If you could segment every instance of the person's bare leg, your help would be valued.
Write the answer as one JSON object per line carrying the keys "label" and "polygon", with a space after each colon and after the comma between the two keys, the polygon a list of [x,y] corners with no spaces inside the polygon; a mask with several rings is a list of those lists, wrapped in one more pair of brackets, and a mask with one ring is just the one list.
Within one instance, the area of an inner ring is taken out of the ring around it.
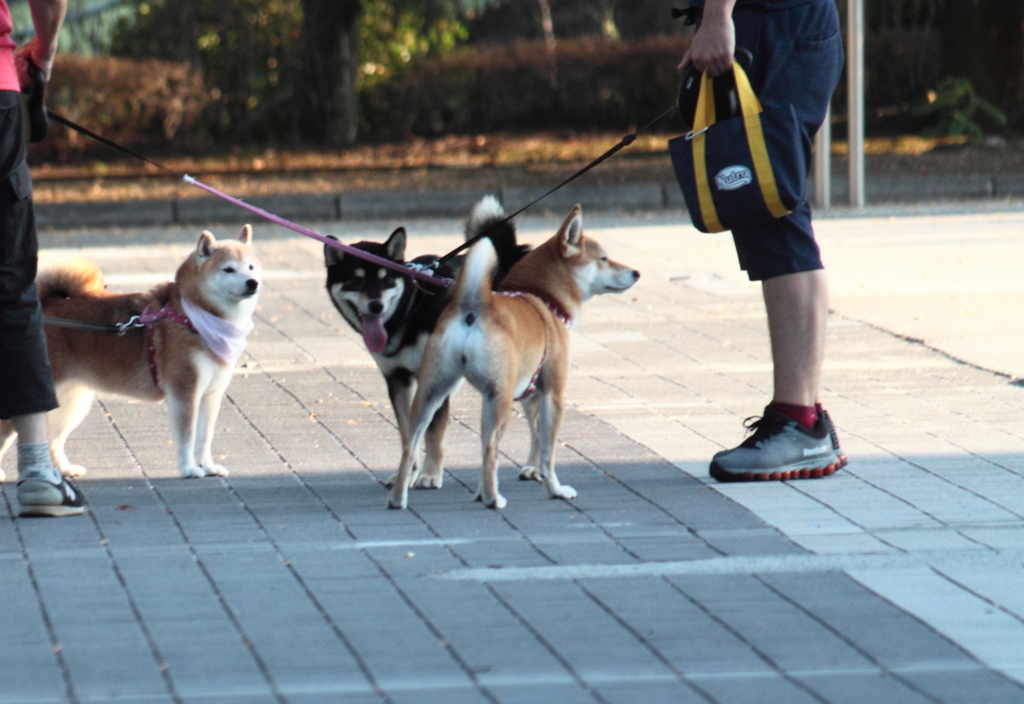
{"label": "person's bare leg", "polygon": [[11,417],[11,422],[18,435],[18,472],[19,480],[35,477],[41,478],[52,484],[60,484],[62,479],[59,471],[53,463],[47,440],[46,423],[46,412],[40,412]]}
{"label": "person's bare leg", "polygon": [[766,408],[764,416],[749,426],[754,432],[739,447],[717,453],[713,458],[710,468],[711,475],[720,481],[784,480],[827,476],[838,469],[843,462],[827,422],[811,427],[790,416],[790,411],[800,412],[801,408],[781,409],[774,403],[807,408],[817,421],[820,417],[815,409],[821,376],[828,308],[827,280],[822,269],[781,276],[764,281],[763,286],[774,365],[774,387],[773,404]]}
{"label": "person's bare leg", "polygon": [[11,421],[18,435],[18,444],[31,443],[43,443],[47,442],[46,424],[46,412],[42,412],[11,417]]}
{"label": "person's bare leg", "polygon": [[774,401],[803,406],[814,406],[818,399],[824,353],[828,310],[828,295],[827,278],[824,270],[813,270],[776,277],[762,282],[763,293],[767,312],[774,370]]}

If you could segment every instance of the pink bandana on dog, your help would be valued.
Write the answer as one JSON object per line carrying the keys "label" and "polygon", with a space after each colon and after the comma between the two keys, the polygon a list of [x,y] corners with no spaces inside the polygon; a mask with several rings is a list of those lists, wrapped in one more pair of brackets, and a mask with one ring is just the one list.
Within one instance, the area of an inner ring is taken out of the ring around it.
{"label": "pink bandana on dog", "polygon": [[210,352],[227,365],[233,367],[237,362],[245,349],[247,335],[254,327],[254,322],[250,319],[243,325],[238,325],[193,304],[184,297],[181,297],[181,306]]}

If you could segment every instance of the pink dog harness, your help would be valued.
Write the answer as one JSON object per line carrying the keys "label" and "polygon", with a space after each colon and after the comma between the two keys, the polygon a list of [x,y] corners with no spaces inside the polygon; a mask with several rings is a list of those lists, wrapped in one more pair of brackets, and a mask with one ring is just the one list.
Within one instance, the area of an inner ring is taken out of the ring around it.
{"label": "pink dog harness", "polygon": [[[568,328],[572,318],[554,303],[539,295],[522,291],[499,291],[500,295],[517,298],[531,296],[541,301],[552,313],[560,321]],[[537,390],[537,384],[541,371],[546,360],[546,345],[542,358],[527,387],[523,393],[514,401],[522,401],[533,395]]]}

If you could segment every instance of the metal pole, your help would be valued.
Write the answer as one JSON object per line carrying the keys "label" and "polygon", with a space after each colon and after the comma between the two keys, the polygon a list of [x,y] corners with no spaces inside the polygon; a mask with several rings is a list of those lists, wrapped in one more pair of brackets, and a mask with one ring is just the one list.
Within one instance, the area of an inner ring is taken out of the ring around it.
{"label": "metal pole", "polygon": [[831,110],[829,106],[824,120],[815,138],[814,169],[815,197],[814,202],[816,208],[824,210],[831,208]]}
{"label": "metal pole", "polygon": [[863,208],[865,203],[864,154],[864,21],[863,0],[848,0],[848,10],[847,74],[848,82],[848,152],[850,205],[855,208]]}

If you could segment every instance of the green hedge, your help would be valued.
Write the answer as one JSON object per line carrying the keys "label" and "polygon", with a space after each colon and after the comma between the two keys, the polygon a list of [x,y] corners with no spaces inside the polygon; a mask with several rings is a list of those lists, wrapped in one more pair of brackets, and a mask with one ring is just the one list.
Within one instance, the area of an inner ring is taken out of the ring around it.
{"label": "green hedge", "polygon": [[[660,36],[630,42],[591,37],[557,42],[557,87],[551,85],[547,53],[543,42],[521,41],[505,47],[462,48],[442,57],[421,59],[391,79],[365,88],[361,93],[362,139],[379,141],[444,134],[549,129],[628,129],[656,117],[675,101],[679,77],[676,67],[689,43],[687,36]],[[119,141],[156,147],[182,148],[201,140],[208,145],[211,131],[207,123],[225,97],[198,68],[188,63],[59,55],[49,90],[49,106]],[[925,102],[925,92],[939,84],[939,43],[935,34],[923,32],[911,37],[902,32],[867,37],[867,108],[871,133],[923,130],[922,118],[910,118],[910,109]],[[48,141],[34,149],[35,156],[45,158],[78,152],[95,147],[60,127]],[[273,121],[286,124],[296,118],[288,113],[292,103],[279,103]],[[845,84],[840,85],[833,106],[838,119],[845,113]],[[678,120],[666,120],[659,126],[668,132],[679,126]]]}
{"label": "green hedge", "polygon": [[509,46],[457,51],[442,57],[425,60],[395,80],[366,89],[361,96],[364,134],[379,139],[402,137],[409,134],[434,135],[450,132],[456,133],[563,128],[586,129],[619,129],[646,122],[666,109],[675,101],[679,76],[676,67],[688,44],[688,38],[657,37],[638,42],[591,38],[559,41],[557,47],[557,86],[552,86],[547,55],[543,42],[516,42]]}
{"label": "green hedge", "polygon": [[[393,139],[411,135],[429,136],[445,133],[484,133],[497,130],[572,129],[622,129],[641,124],[663,111],[675,100],[679,77],[676,67],[689,44],[689,36],[657,36],[631,42],[592,37],[557,42],[557,88],[552,88],[546,49],[541,41],[520,41],[507,46],[460,50],[448,55],[422,61],[400,76],[362,91],[362,135],[374,139]],[[926,102],[926,92],[939,84],[941,43],[936,32],[880,32],[866,38],[866,104],[869,131],[919,131],[925,122],[911,115],[912,107]],[[838,87],[832,108],[840,120],[847,110],[845,76]]]}

